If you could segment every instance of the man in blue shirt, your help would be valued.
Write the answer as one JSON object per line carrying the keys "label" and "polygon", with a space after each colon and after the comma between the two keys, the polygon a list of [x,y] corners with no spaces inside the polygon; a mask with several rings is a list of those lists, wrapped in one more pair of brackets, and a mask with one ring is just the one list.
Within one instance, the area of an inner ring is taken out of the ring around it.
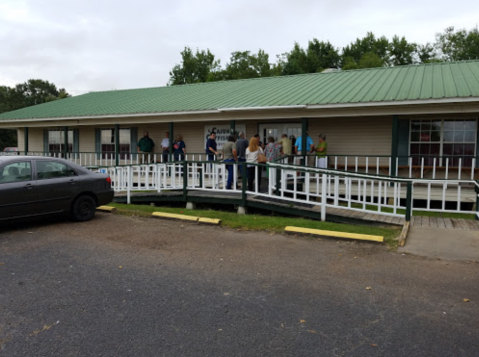
{"label": "man in blue shirt", "polygon": [[[314,144],[313,140],[312,139],[308,134],[306,131],[307,140],[306,138],[306,150],[309,151],[304,154],[306,154],[309,152],[313,152]],[[301,136],[297,138],[294,145],[295,147],[295,151],[297,155],[301,155],[302,145],[302,136]]]}
{"label": "man in blue shirt", "polygon": [[210,135],[209,139],[207,140],[206,147],[206,152],[208,159],[208,161],[214,161],[215,159],[215,155],[218,156],[219,154],[217,151],[217,144],[215,140],[216,136],[216,133],[214,132],[213,131]]}

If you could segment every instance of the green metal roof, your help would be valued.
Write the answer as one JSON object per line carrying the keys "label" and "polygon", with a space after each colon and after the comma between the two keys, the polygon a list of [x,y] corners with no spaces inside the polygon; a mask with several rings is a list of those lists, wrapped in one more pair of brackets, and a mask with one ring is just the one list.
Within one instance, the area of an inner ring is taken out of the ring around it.
{"label": "green metal roof", "polygon": [[434,63],[429,64],[391,67],[321,73],[205,83],[166,87],[95,92],[0,114],[0,120],[31,119],[77,117],[90,117],[110,115],[120,115],[211,110],[226,108],[245,108],[302,105],[351,104],[410,101],[436,99],[479,97],[479,59],[469,61]]}

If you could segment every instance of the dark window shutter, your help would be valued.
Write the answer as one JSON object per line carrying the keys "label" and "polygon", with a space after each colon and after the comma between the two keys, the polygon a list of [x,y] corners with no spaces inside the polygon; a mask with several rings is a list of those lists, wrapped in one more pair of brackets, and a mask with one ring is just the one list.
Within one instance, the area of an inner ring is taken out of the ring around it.
{"label": "dark window shutter", "polygon": [[398,161],[399,165],[408,165],[409,147],[409,140],[410,120],[399,120],[398,123]]}
{"label": "dark window shutter", "polygon": [[48,129],[44,129],[43,132],[44,150],[44,154],[50,153],[49,152],[49,131]]}
{"label": "dark window shutter", "polygon": [[100,128],[96,128],[95,131],[95,152],[97,153],[97,157],[100,158],[101,154],[101,130]]}
{"label": "dark window shutter", "polygon": [[138,128],[136,127],[132,127],[130,128],[131,142],[130,149],[131,153],[137,153],[138,132]]}
{"label": "dark window shutter", "polygon": [[73,152],[75,153],[79,153],[79,129],[73,129]]}

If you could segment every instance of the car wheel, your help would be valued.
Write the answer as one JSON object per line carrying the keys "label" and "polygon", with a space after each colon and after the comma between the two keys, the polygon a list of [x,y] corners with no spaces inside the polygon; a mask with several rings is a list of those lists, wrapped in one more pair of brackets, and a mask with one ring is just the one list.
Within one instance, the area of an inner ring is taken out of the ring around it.
{"label": "car wheel", "polygon": [[82,222],[87,221],[93,218],[95,214],[96,210],[96,203],[92,196],[84,195],[77,198],[72,205],[71,216],[73,220]]}

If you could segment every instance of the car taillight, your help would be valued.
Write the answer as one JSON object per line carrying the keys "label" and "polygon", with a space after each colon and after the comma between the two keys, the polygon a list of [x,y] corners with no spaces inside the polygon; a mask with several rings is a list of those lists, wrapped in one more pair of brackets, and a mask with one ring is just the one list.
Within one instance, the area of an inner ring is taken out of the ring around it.
{"label": "car taillight", "polygon": [[107,176],[106,180],[111,186],[112,181],[110,177],[108,177]]}

